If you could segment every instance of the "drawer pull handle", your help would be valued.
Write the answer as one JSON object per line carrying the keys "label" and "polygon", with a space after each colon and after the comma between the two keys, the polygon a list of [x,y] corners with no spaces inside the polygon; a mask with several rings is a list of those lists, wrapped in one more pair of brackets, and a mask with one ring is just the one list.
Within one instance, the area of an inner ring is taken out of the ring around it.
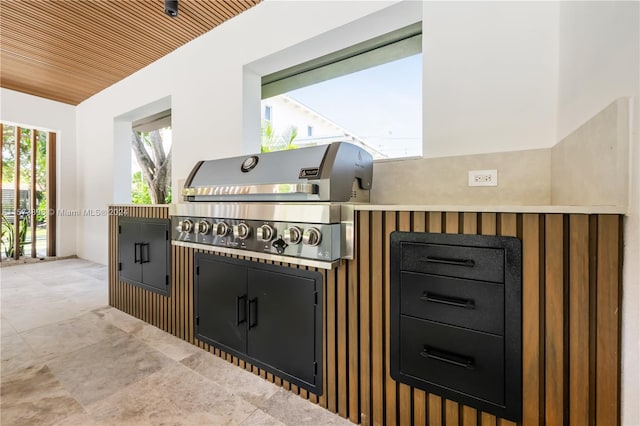
{"label": "drawer pull handle", "polygon": [[[257,315],[258,303],[257,298],[252,298],[254,299],[249,299],[248,304],[248,328],[250,329],[255,327],[258,325],[257,320]],[[253,305],[253,310],[252,308]]]}
{"label": "drawer pull handle", "polygon": [[468,309],[475,309],[475,304],[474,300],[439,295],[431,293],[424,293],[420,298],[421,301],[437,303]]}
{"label": "drawer pull handle", "polygon": [[[246,321],[247,312],[246,311],[246,305],[247,295],[245,294],[241,296],[236,296],[236,320],[235,325],[238,326]],[[245,318],[240,319],[240,311],[243,306],[245,308],[244,317]]]}
{"label": "drawer pull handle", "polygon": [[428,256],[425,260],[430,263],[434,263],[450,265],[456,266],[471,267],[475,267],[475,261],[471,259],[458,259],[444,258]]}
{"label": "drawer pull handle", "polygon": [[[149,253],[149,243],[139,243],[140,251],[140,262],[141,264],[148,263],[150,262]],[[143,249],[145,249],[146,255],[143,259]]]}
{"label": "drawer pull handle", "polygon": [[423,350],[420,355],[425,358],[432,359],[450,364],[470,370],[474,370],[474,360],[470,358],[440,350],[425,346]]}

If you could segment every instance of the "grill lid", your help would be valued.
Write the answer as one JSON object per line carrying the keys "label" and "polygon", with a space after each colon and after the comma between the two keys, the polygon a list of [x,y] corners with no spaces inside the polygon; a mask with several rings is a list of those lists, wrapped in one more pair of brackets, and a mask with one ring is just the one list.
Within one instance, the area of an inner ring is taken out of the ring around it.
{"label": "grill lid", "polygon": [[373,159],[369,153],[355,145],[344,142],[338,142],[327,145],[305,148],[198,162],[191,172],[182,191],[185,201],[289,201],[368,202],[372,179]]}

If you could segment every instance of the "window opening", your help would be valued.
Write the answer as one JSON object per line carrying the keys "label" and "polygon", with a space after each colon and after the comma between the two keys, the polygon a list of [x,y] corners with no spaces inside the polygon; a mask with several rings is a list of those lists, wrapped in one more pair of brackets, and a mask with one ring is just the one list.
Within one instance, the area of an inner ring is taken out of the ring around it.
{"label": "window opening", "polygon": [[345,141],[356,144],[369,151],[375,159],[422,156],[422,46],[421,23],[417,23],[368,41],[263,77],[262,82],[263,109],[261,151],[265,152]]}
{"label": "window opening", "polygon": [[171,150],[172,142],[171,119],[171,111],[169,110],[135,121],[132,125],[132,186],[131,194],[133,204],[170,204],[172,199],[171,188]]}

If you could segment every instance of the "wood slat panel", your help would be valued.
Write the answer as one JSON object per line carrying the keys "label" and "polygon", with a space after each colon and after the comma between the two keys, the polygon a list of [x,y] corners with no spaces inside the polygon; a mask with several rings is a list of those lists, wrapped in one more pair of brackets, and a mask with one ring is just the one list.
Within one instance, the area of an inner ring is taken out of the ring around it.
{"label": "wood slat panel", "polygon": [[590,364],[590,345],[589,336],[590,320],[590,307],[589,228],[589,219],[587,215],[571,215],[569,226],[570,237],[569,242],[569,331],[569,352],[570,356],[569,369],[569,419],[571,425],[590,425],[589,414],[590,403],[589,398]]}
{"label": "wood slat panel", "polygon": [[[462,233],[472,235],[477,234],[478,228],[478,213],[466,212],[462,214]],[[478,413],[476,409],[468,406],[460,405],[460,419],[454,424],[458,424],[466,426],[476,426]]]}
{"label": "wood slat panel", "polygon": [[3,29],[0,41],[0,58],[2,65],[0,76],[0,86],[41,97],[75,105],[153,62],[181,46],[259,3],[261,0],[239,0],[215,1],[183,0],[179,1],[179,16],[174,19],[165,16],[162,2],[154,0],[138,0],[125,2],[91,1],[17,1],[0,3]]}
{"label": "wood slat panel", "polygon": [[53,132],[49,132],[47,136],[47,141],[46,186],[47,207],[49,211],[47,218],[47,256],[56,256],[57,236],[57,182],[56,177],[57,145],[57,134]]}
{"label": "wood slat panel", "polygon": [[[516,214],[508,213],[502,213],[499,216],[498,224],[499,222],[499,234],[504,236],[518,237],[518,220]],[[516,423],[503,419],[498,419],[497,422],[498,426],[516,426]]]}
{"label": "wood slat panel", "polygon": [[[328,382],[328,336],[327,332],[328,312],[328,302],[327,295],[328,291],[327,280],[327,273],[323,269],[322,273],[325,286],[323,293],[323,305],[326,309],[323,309],[323,317],[322,321],[323,327],[322,334],[323,332],[323,358],[322,362],[323,366],[323,386],[324,392],[320,395],[319,402],[320,406],[327,408],[328,406],[327,396]],[[273,382],[277,385],[279,378],[275,377]]]}
{"label": "wood slat panel", "polygon": [[[479,233],[483,235],[497,235],[497,227],[498,215],[495,213],[482,213],[480,219]],[[497,421],[496,416],[485,412],[480,412],[480,425],[485,426],[497,426]]]}
{"label": "wood slat panel", "polygon": [[566,378],[565,361],[567,354],[567,349],[565,339],[565,329],[566,325],[565,312],[566,295],[564,269],[564,219],[562,215],[556,214],[547,214],[545,218],[545,418],[547,424],[563,425],[566,418]]}
{"label": "wood slat panel", "polygon": [[[417,426],[425,426],[427,419],[427,394],[424,390],[413,388],[413,424]],[[427,223],[427,214],[424,212],[414,212],[412,215],[412,232],[425,232]]]}
{"label": "wood slat panel", "polygon": [[[427,409],[429,426],[438,426],[442,425],[442,398],[433,394],[428,394],[428,405]],[[428,231],[434,233],[439,233],[443,232],[442,225],[442,220],[443,214],[440,212],[428,212]]]}
{"label": "wood slat panel", "polygon": [[540,215],[535,214],[526,214],[522,216],[523,226],[522,242],[523,258],[523,297],[523,327],[522,331],[523,349],[523,402],[523,426],[541,426],[544,418],[544,287],[542,281],[544,274],[541,270],[543,254],[543,238]]}
{"label": "wood slat panel", "polygon": [[413,388],[413,395],[414,399],[413,404],[414,409],[413,412],[413,424],[418,426],[422,426],[426,425],[427,414],[426,407],[426,392],[423,390]]}
{"label": "wood slat panel", "polygon": [[327,386],[326,390],[327,398],[327,408],[333,412],[337,412],[337,354],[336,339],[336,320],[337,316],[336,301],[336,280],[334,271],[329,271],[326,275],[326,282],[327,298],[326,302],[327,318],[326,327],[327,331]]}
{"label": "wood slat panel", "polygon": [[438,212],[429,212],[428,215],[428,231],[434,233],[438,233],[442,232],[442,213]]}
{"label": "wood slat panel", "polygon": [[445,416],[446,426],[451,424],[458,425],[459,423],[459,404],[455,402],[450,400],[445,400]]}
{"label": "wood slat panel", "polygon": [[371,228],[372,232],[370,235],[371,243],[371,254],[370,258],[375,260],[371,265],[372,287],[371,309],[372,321],[371,327],[372,341],[372,376],[371,380],[372,386],[372,415],[374,425],[381,425],[385,422],[384,413],[385,402],[384,401],[384,387],[385,383],[384,368],[384,352],[383,348],[384,334],[383,303],[384,297],[382,262],[383,256],[382,246],[383,246],[382,232],[378,231],[383,229],[383,220],[381,212],[372,212]]}
{"label": "wood slat panel", "polygon": [[390,265],[390,255],[389,251],[390,243],[390,233],[396,230],[396,224],[397,216],[396,212],[384,212],[384,233],[385,237],[383,242],[384,262],[384,304],[384,328],[385,332],[384,339],[384,355],[385,370],[385,415],[387,425],[393,425],[397,424],[397,406],[398,402],[397,397],[397,383],[391,378],[390,371],[390,323],[389,319],[390,283],[389,273]]}
{"label": "wood slat panel", "polygon": [[499,235],[506,236],[517,237],[518,231],[518,227],[517,218],[516,214],[507,213],[503,213],[498,217],[500,218],[499,222],[500,224]]}
{"label": "wood slat panel", "polygon": [[[459,404],[453,401],[449,400],[445,400],[444,408],[445,424],[448,425],[452,424],[457,425],[459,424]],[[457,234],[460,229],[460,217],[458,213],[452,212],[447,212],[445,215],[445,232],[451,234]]]}
{"label": "wood slat panel", "polygon": [[337,367],[338,377],[338,413],[343,417],[348,417],[348,396],[347,345],[347,299],[346,272],[345,268],[340,268],[336,271],[337,277],[337,319],[336,323],[337,329],[337,337],[338,341],[337,345],[338,351]]}
{"label": "wood slat panel", "polygon": [[[36,203],[36,185],[37,181],[36,177],[37,159],[37,132],[35,129],[31,129],[31,178],[30,193],[31,191],[30,200],[30,208],[32,215],[30,219],[31,225],[31,257],[36,258],[36,246],[37,242],[36,233],[36,229],[37,222],[35,214],[37,206]],[[0,139],[2,134],[0,128]],[[25,254],[26,256],[26,249]]]}
{"label": "wood slat panel", "polygon": [[370,302],[371,298],[370,251],[370,241],[369,237],[371,233],[370,222],[370,214],[367,212],[358,212],[358,238],[359,254],[358,258],[360,279],[359,280],[360,302],[359,300],[360,318],[360,388],[361,392],[360,397],[360,410],[361,416],[360,421],[363,426],[369,426],[371,423],[371,376],[371,313]]}
{"label": "wood slat panel", "polygon": [[462,416],[460,425],[465,426],[477,426],[477,418],[478,414],[476,409],[467,406],[463,406],[461,416]]}
{"label": "wood slat panel", "polygon": [[439,426],[443,425],[442,418],[442,399],[440,396],[433,394],[428,394],[428,412],[429,426]]}
{"label": "wood slat panel", "polygon": [[193,266],[194,252],[191,255],[191,260],[187,266],[189,279],[188,292],[187,310],[188,316],[188,332],[187,334],[189,342],[194,343],[195,336],[194,321],[194,279]]}
{"label": "wood slat panel", "polygon": [[459,216],[457,213],[453,212],[446,212],[445,217],[445,232],[447,233],[451,233],[455,234],[458,233],[459,227]]}
{"label": "wood slat panel", "polygon": [[[388,328],[389,296],[389,236],[393,229],[402,230],[516,236],[523,241],[523,426],[550,424],[619,424],[620,348],[621,220],[618,216],[595,215],[429,212],[357,212],[357,258],[331,271],[322,271],[325,283],[323,319],[323,345],[324,393],[319,396],[310,394],[283,380],[193,338],[193,249],[172,246],[172,285],[170,297],[166,298],[117,281],[117,218],[110,217],[110,294],[110,303],[120,309],[145,318],[172,333],[236,365],[324,407],[363,424],[395,424],[472,426],[485,425],[515,426],[515,423],[394,381],[389,376]],[[133,208],[135,214],[168,218],[166,208]]]}
{"label": "wood slat panel", "polygon": [[478,226],[478,217],[477,213],[464,212],[463,217],[463,234],[477,234]]}
{"label": "wood slat panel", "polygon": [[[354,423],[359,423],[360,419],[360,413],[359,364],[360,357],[359,346],[359,287],[358,280],[359,282],[358,266],[359,248],[356,244],[354,255],[355,261],[349,261],[347,266],[348,272],[347,292],[348,300],[348,373],[349,380],[348,382],[349,414],[349,419]],[[358,228],[358,217],[356,214],[354,227]]]}
{"label": "wood slat panel", "polygon": [[597,302],[596,356],[597,361],[596,374],[596,425],[613,424],[614,419],[619,423],[620,399],[620,301],[621,270],[619,266],[621,262],[620,217],[612,215],[600,215],[597,221],[597,283],[596,292]]}
{"label": "wood slat panel", "polygon": [[484,426],[497,426],[497,421],[496,416],[483,412],[481,414],[481,425]]}
{"label": "wood slat panel", "polygon": [[[412,390],[410,386],[402,383],[397,384],[398,400],[398,416],[400,425],[411,425],[412,421]],[[397,214],[397,231],[411,231],[411,215],[409,211],[404,211]]]}
{"label": "wood slat panel", "polygon": [[482,235],[496,235],[497,231],[497,215],[494,213],[482,213],[481,218],[481,231],[480,231]]}

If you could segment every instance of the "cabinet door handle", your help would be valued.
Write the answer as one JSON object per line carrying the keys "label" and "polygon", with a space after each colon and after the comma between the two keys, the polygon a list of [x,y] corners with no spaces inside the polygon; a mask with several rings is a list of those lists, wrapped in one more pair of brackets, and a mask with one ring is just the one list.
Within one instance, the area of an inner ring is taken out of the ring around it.
{"label": "cabinet door handle", "polygon": [[475,309],[475,304],[474,300],[470,299],[459,298],[441,295],[425,292],[419,299],[426,302],[438,303],[458,307],[469,309]]}
{"label": "cabinet door handle", "polygon": [[[249,329],[253,328],[257,326],[257,307],[258,305],[257,298],[254,298],[249,300],[248,305],[248,327]],[[252,307],[253,305],[253,309],[252,311]]]}
{"label": "cabinet door handle", "polygon": [[446,363],[463,368],[470,370],[474,370],[474,360],[471,358],[433,348],[428,346],[424,346],[424,348],[420,355],[425,358],[432,359]]}
{"label": "cabinet door handle", "polygon": [[[236,296],[236,326],[238,326],[243,323],[246,322],[246,303],[247,296],[246,294],[241,296]],[[242,319],[240,319],[240,309],[245,306],[245,309],[244,314]]]}
{"label": "cabinet door handle", "polygon": [[434,263],[450,265],[456,266],[471,267],[475,267],[475,261],[471,259],[460,259],[444,258],[428,256],[423,260],[429,263]]}
{"label": "cabinet door handle", "polygon": [[[142,263],[141,260],[141,252],[140,247],[141,243],[134,243],[134,263]],[[140,252],[140,257],[139,255]]]}
{"label": "cabinet door handle", "polygon": [[[141,264],[150,262],[149,255],[149,243],[139,243],[140,245],[140,262]],[[144,256],[143,255],[143,248],[146,248],[146,256]]]}

